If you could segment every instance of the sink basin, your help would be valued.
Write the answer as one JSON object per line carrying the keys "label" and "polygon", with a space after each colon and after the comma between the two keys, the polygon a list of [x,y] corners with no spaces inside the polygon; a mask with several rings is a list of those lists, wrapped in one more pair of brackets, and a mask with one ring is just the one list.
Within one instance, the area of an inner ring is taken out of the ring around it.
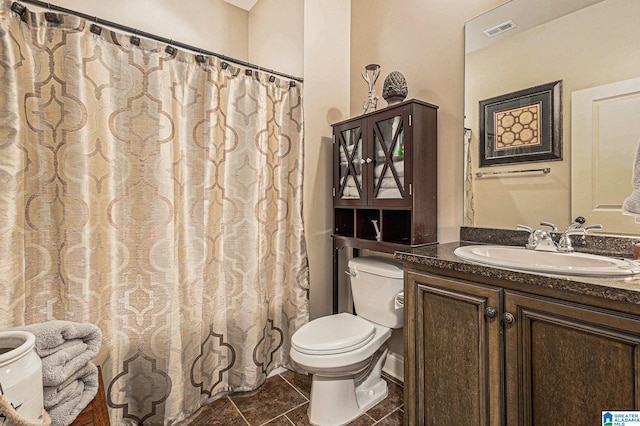
{"label": "sink basin", "polygon": [[461,259],[475,263],[505,268],[513,270],[563,275],[592,276],[628,276],[640,273],[640,268],[629,261],[583,253],[561,253],[530,250],[520,247],[489,245],[475,245],[457,248],[453,253]]}

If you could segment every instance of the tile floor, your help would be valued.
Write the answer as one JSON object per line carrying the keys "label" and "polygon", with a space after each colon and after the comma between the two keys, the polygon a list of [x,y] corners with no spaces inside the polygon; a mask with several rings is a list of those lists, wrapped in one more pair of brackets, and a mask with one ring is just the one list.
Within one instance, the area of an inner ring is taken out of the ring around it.
{"label": "tile floor", "polygon": [[[188,424],[193,426],[197,425],[246,426],[306,426],[310,425],[306,414],[308,406],[311,383],[310,376],[287,371],[268,378],[264,385],[256,391],[245,393],[234,394],[214,401],[200,409]],[[348,424],[352,426],[403,426],[403,391],[402,384],[391,377],[385,375],[389,391],[387,398],[379,403],[364,414]]]}

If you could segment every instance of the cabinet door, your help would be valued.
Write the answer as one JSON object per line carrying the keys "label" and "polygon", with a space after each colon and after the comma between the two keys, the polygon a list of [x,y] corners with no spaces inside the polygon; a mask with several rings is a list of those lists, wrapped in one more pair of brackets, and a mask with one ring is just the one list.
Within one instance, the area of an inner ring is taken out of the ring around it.
{"label": "cabinet door", "polygon": [[499,315],[501,289],[427,274],[408,271],[405,292],[405,418],[410,425],[500,425],[502,408],[501,375],[501,339]]}
{"label": "cabinet door", "polygon": [[361,205],[366,203],[366,193],[364,187],[363,173],[366,162],[363,156],[363,130],[362,121],[356,120],[334,127],[334,205],[344,206],[355,205]]}
{"label": "cabinet door", "polygon": [[505,291],[505,311],[513,315],[514,322],[505,326],[506,387],[507,425],[601,425],[602,411],[613,410],[640,410],[640,317],[625,316],[612,312],[509,291]]}
{"label": "cabinet door", "polygon": [[382,206],[411,206],[411,200],[409,188],[411,181],[410,162],[405,161],[410,137],[408,130],[408,107],[403,108],[397,108],[372,115],[368,119],[366,163],[367,161],[367,173],[366,177],[369,205]]}

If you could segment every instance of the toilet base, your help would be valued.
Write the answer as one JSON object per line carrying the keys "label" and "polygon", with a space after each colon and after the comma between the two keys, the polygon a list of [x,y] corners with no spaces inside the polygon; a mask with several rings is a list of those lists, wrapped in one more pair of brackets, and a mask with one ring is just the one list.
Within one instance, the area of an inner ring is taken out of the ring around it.
{"label": "toilet base", "polygon": [[387,383],[381,376],[382,367],[389,349],[383,346],[375,355],[369,368],[359,377],[350,376],[342,377],[325,377],[315,374],[312,379],[311,396],[308,414],[311,424],[319,426],[337,426],[347,424],[358,417],[383,399],[388,395]]}

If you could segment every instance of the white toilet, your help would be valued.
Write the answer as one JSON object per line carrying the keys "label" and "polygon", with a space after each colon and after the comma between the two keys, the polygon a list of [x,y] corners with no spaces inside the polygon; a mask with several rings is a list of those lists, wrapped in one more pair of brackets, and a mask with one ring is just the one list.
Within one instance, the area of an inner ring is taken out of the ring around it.
{"label": "white toilet", "polygon": [[292,337],[291,358],[299,368],[313,375],[308,416],[311,423],[320,426],[336,426],[346,424],[359,416],[387,396],[387,385],[380,375],[388,350],[385,343],[391,335],[391,328],[401,328],[403,324],[403,309],[394,307],[395,296],[403,290],[403,270],[401,264],[391,259],[359,257],[350,260],[348,266],[356,315],[345,313],[318,318],[301,327]]}

